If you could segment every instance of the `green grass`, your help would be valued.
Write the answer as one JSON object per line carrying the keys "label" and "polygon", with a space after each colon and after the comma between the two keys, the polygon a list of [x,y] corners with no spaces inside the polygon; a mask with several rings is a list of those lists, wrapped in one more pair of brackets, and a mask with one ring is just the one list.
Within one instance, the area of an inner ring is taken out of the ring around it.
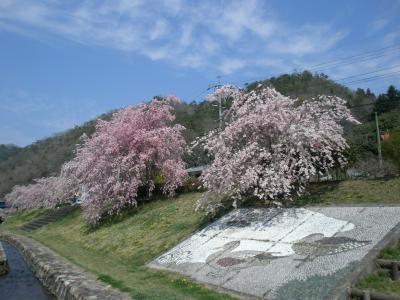
{"label": "green grass", "polygon": [[[131,295],[134,299],[234,299],[229,296],[207,288],[177,274],[150,269],[145,264],[172,247],[203,226],[206,222],[203,212],[194,212],[194,203],[200,197],[201,193],[188,193],[172,199],[161,199],[146,203],[135,210],[125,211],[119,216],[105,222],[95,230],[89,230],[85,225],[81,211],[77,210],[57,222],[30,233],[19,231],[19,226],[43,214],[45,210],[39,210],[32,212],[18,213],[8,218],[5,223],[0,225],[0,229],[14,232],[32,237],[93,274],[100,280]],[[295,205],[316,204],[368,203],[400,203],[400,177],[387,180],[356,180],[315,184],[311,186],[310,194],[299,198],[295,201]],[[393,283],[382,275],[372,275],[371,279],[366,279],[359,285],[368,284],[375,287],[381,285],[393,292],[397,292],[397,283]],[[381,255],[385,258],[399,257],[399,249],[387,249]]]}
{"label": "green grass", "polygon": [[313,204],[346,204],[357,203],[361,204],[376,203],[396,203],[400,204],[400,177],[388,179],[362,180],[351,180],[335,182],[329,182],[313,184],[310,187],[307,194],[296,199],[295,200],[295,205],[299,206]]}
{"label": "green grass", "polygon": [[27,211],[23,211],[19,212],[7,217],[6,222],[0,225],[0,230],[2,230],[6,229],[10,231],[18,231],[18,227],[35,219],[41,216],[47,212],[49,210],[41,209],[35,209],[37,210]]}
{"label": "green grass", "polygon": [[381,272],[383,273],[375,273],[370,275],[363,279],[358,283],[356,285],[357,288],[364,289],[371,289],[387,294],[395,294],[400,295],[400,281],[392,281],[389,275],[390,274],[385,273]]}
{"label": "green grass", "polygon": [[[372,289],[383,293],[400,295],[400,281],[392,281],[388,273],[374,273],[369,275],[361,280],[360,282],[356,284],[356,287],[366,289]],[[395,245],[384,249],[379,253],[379,258],[395,260],[400,260],[400,241]]]}
{"label": "green grass", "polygon": [[18,226],[44,212],[39,210],[34,213],[20,213],[8,218],[4,224],[0,225],[0,229],[27,235],[42,243],[74,263],[94,274],[100,280],[131,295],[135,299],[235,299],[227,295],[207,288],[179,275],[147,268],[145,264],[190,235],[204,224],[204,213],[194,213],[194,203],[200,197],[200,193],[190,193],[171,199],[163,199],[147,203],[134,211],[127,212],[121,216],[103,224],[97,230],[90,230],[85,226],[81,210],[76,210],[61,220],[30,233],[25,233],[18,230]]}
{"label": "green grass", "polygon": [[394,260],[399,260],[400,262],[400,242],[397,243],[397,244],[391,247],[389,247],[381,251],[380,256],[380,258]]}

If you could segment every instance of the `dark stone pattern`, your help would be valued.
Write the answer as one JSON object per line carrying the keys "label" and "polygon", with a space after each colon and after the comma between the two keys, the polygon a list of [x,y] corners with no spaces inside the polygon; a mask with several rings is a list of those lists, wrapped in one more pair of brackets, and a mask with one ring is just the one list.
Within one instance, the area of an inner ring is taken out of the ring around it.
{"label": "dark stone pattern", "polygon": [[0,241],[0,276],[4,275],[9,272],[8,271],[9,269],[6,255],[1,243]]}
{"label": "dark stone pattern", "polygon": [[35,275],[49,291],[59,299],[72,300],[98,300],[102,299],[123,300],[131,299],[130,297],[114,289],[99,282],[91,275],[85,272],[79,268],[73,265],[46,247],[26,237],[16,235],[7,233],[0,233],[0,239],[8,242],[19,250],[32,271]]}
{"label": "dark stone pattern", "polygon": [[219,259],[217,262],[217,264],[223,267],[227,267],[239,264],[243,262],[244,262],[244,260],[231,257],[226,257]]}
{"label": "dark stone pattern", "polygon": [[[339,253],[353,250],[362,247],[371,243],[371,241],[360,241],[356,239],[345,237],[323,237],[318,240],[314,241],[302,241],[294,243],[292,247],[296,254],[308,257],[306,259],[311,260],[319,256],[330,255],[334,255]],[[305,240],[308,238],[306,236]]]}
{"label": "dark stone pattern", "polygon": [[301,300],[305,299],[309,300],[332,299],[340,299],[338,298],[328,297],[328,294],[331,289],[334,288],[338,280],[344,276],[354,268],[355,263],[350,263],[347,267],[327,276],[313,276],[305,280],[293,280],[289,282],[280,288],[277,292],[275,298],[277,300],[296,299]]}

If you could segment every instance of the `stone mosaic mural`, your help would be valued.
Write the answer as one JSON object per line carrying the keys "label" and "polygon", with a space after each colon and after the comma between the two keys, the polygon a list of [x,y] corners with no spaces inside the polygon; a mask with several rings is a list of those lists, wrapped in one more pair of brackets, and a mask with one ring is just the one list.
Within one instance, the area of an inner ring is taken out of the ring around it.
{"label": "stone mosaic mural", "polygon": [[337,281],[368,253],[386,234],[400,222],[400,207],[317,207],[306,209],[302,208],[280,209],[237,209],[200,231],[159,257],[150,264],[151,267],[166,269],[187,275],[199,281],[214,285],[240,293],[268,299],[277,299],[282,288],[289,290],[291,282],[320,282],[314,278],[327,276],[326,288],[317,287],[321,292],[314,297],[321,299],[336,285]]}

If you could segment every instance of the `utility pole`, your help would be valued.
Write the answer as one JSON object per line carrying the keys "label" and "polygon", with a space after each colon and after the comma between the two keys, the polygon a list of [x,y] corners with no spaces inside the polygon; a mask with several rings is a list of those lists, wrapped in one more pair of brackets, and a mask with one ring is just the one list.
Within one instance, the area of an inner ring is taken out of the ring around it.
{"label": "utility pole", "polygon": [[[222,100],[220,96],[218,99],[218,104],[214,106],[218,106],[218,113],[219,129],[220,133],[222,131],[223,121],[223,113]],[[217,84],[212,85],[209,89],[213,88],[214,90],[215,91],[222,86],[221,85],[220,79],[221,77],[219,74],[217,77]]]}
{"label": "utility pole", "polygon": [[[222,116],[223,118],[222,111],[222,100],[220,96],[218,99],[218,105],[219,115],[218,113],[219,119],[219,130],[221,133],[222,129]],[[215,88],[215,90],[220,87],[221,87],[221,83],[220,80],[221,76],[219,75],[218,74],[217,79],[218,82]]]}
{"label": "utility pole", "polygon": [[378,119],[378,115],[376,111],[375,113],[375,115],[376,131],[377,145],[378,151],[379,167],[381,170],[382,166],[382,155],[381,151],[380,134]]}
{"label": "utility pole", "polygon": [[218,100],[219,117],[219,131],[222,131],[222,120],[223,122],[222,117],[222,100],[220,97]]}

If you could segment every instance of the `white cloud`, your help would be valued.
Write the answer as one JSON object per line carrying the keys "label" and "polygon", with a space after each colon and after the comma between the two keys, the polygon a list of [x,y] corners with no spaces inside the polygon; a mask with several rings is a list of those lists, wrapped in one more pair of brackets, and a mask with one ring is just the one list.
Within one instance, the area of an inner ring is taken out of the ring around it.
{"label": "white cloud", "polygon": [[149,32],[149,36],[150,40],[155,40],[162,37],[168,32],[169,28],[169,27],[168,23],[164,20],[160,19],[161,20],[157,20],[151,31]]}
{"label": "white cloud", "polygon": [[177,14],[181,11],[182,5],[182,0],[163,0],[163,5],[172,15],[176,15]]}
{"label": "white cloud", "polygon": [[218,69],[222,72],[223,75],[232,73],[238,70],[243,68],[246,64],[247,62],[243,59],[226,59],[228,60],[223,60],[219,65]]}
{"label": "white cloud", "polygon": [[263,38],[270,36],[277,26],[276,21],[269,20],[263,13],[264,11],[262,2],[254,0],[244,2],[242,1],[235,1],[220,10],[213,10],[214,12],[209,21],[214,28],[216,32],[223,36],[227,37],[231,41],[236,41],[243,37],[247,32]]}
{"label": "white cloud", "polygon": [[272,11],[262,0],[230,1],[228,6],[225,1],[209,1],[189,2],[177,0],[161,0],[157,1],[131,0],[99,1],[70,2],[50,1],[39,2],[24,0],[13,1],[3,0],[0,4],[0,29],[27,33],[35,35],[37,32],[55,35],[81,43],[137,53],[153,60],[164,60],[176,65],[194,68],[210,68],[228,73],[250,66],[254,66],[255,62],[266,57],[275,57],[281,54],[299,56],[327,51],[344,37],[344,31],[334,32],[330,26],[321,24],[303,26],[299,29],[273,17]]}
{"label": "white cloud", "polygon": [[391,45],[395,42],[400,40],[400,28],[397,28],[397,30],[393,31],[390,32],[385,35],[384,34],[383,41],[386,46],[387,45]]}
{"label": "white cloud", "polygon": [[389,18],[385,18],[381,17],[383,18],[378,18],[374,20],[374,21],[370,23],[370,26],[369,26],[372,31],[375,32],[382,30],[384,28],[389,24],[390,20]]}
{"label": "white cloud", "polygon": [[269,45],[271,50],[280,53],[286,53],[298,56],[309,54],[324,52],[335,46],[337,42],[344,38],[347,34],[343,31],[333,31],[329,26],[317,24],[318,25],[305,25],[298,29],[293,31],[287,29],[283,35],[283,39],[278,39]]}

